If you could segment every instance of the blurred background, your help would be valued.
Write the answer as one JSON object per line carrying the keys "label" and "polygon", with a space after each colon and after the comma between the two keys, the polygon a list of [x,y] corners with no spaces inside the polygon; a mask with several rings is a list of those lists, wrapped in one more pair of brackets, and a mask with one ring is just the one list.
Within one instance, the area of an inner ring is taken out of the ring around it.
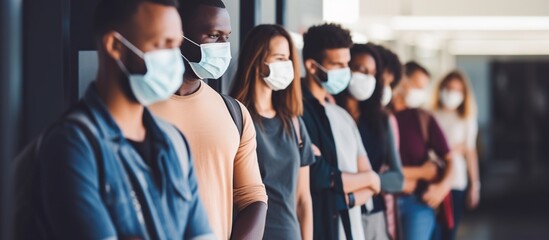
{"label": "blurred background", "polygon": [[[210,82],[217,90],[227,91],[236,66],[240,41],[253,26],[263,23],[279,23],[288,28],[299,46],[302,34],[309,26],[327,21],[341,23],[352,31],[354,41],[358,43],[374,42],[390,48],[399,54],[401,61],[416,60],[426,66],[433,76],[433,85],[448,71],[457,68],[465,72],[470,79],[478,104],[479,146],[482,186],[482,197],[479,209],[465,215],[465,222],[458,235],[460,239],[549,239],[549,111],[549,0],[463,0],[459,1],[439,0],[226,0],[233,27],[231,39],[233,58],[232,67],[223,79]],[[96,59],[91,30],[91,16],[97,0],[0,0],[0,137],[1,231],[2,240],[9,234],[9,211],[12,204],[9,192],[9,168],[14,155],[80,97],[83,90],[95,77]]]}

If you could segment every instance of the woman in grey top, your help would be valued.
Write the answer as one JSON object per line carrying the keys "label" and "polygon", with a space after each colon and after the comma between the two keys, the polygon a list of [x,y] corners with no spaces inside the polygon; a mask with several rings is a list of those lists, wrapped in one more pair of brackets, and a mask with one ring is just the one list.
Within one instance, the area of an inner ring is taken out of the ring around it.
{"label": "woman in grey top", "polygon": [[313,148],[303,122],[300,117],[303,111],[299,69],[296,50],[288,32],[278,25],[259,25],[248,34],[239,57],[239,64],[230,94],[244,104],[248,109],[254,121],[257,137],[257,153],[260,170],[267,192],[269,199],[264,239],[312,239],[312,205],[309,187],[309,165],[314,162]]}

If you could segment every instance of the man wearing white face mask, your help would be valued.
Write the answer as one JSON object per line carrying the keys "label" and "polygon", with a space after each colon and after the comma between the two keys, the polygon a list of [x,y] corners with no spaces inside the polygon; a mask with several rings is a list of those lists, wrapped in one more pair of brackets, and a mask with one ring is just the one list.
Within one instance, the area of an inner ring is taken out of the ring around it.
{"label": "man wearing white face mask", "polygon": [[356,125],[352,117],[342,108],[326,101],[326,94],[338,94],[345,89],[351,80],[351,71],[348,65],[350,58],[350,47],[353,45],[349,31],[336,24],[324,24],[309,28],[304,37],[303,59],[307,71],[306,76],[303,80],[304,114],[303,118],[312,141],[320,150],[321,154],[311,166],[311,196],[313,201],[314,239],[365,239],[361,221],[361,206],[370,200],[372,196],[380,192],[380,183],[379,176],[372,170]]}
{"label": "man wearing white face mask", "polygon": [[[441,211],[437,211],[442,215],[439,219],[448,220],[447,225],[451,220],[451,213],[445,210],[450,209],[448,196],[453,178],[453,170],[454,166],[446,139],[439,125],[431,114],[419,108],[426,101],[426,89],[430,80],[430,76],[427,70],[415,62],[410,62],[404,65],[405,78],[397,86],[396,94],[393,100],[393,105],[400,133],[400,152],[405,180],[403,190],[403,195],[398,197],[399,214],[401,222],[403,239],[424,240],[430,239],[435,229],[436,221],[435,210],[442,206]],[[439,175],[435,162],[442,162],[444,166]],[[437,159],[431,159],[430,152],[435,152]]]}
{"label": "man wearing white face mask", "polygon": [[194,157],[200,195],[206,208],[213,231],[219,239],[260,239],[264,231],[267,197],[258,166],[256,151],[256,135],[253,123],[248,110],[234,99],[227,96],[222,96],[202,80],[207,79],[215,81],[225,73],[231,58],[228,39],[231,29],[229,14],[221,0],[180,0],[179,12],[182,18],[185,39],[181,49],[187,70],[183,78],[183,84],[169,100],[150,107],[154,113],[177,126],[188,137]]}
{"label": "man wearing white face mask", "polygon": [[33,223],[22,226],[33,236],[25,239],[214,239],[199,197],[189,150],[183,136],[174,126],[154,117],[147,109],[147,105],[167,99],[180,85],[184,70],[179,48],[182,40],[181,24],[174,0],[104,0],[99,2],[94,15],[94,35],[99,57],[99,68],[96,80],[91,84],[82,100],[59,122],[44,133],[37,155],[35,170],[38,174],[33,180]]}

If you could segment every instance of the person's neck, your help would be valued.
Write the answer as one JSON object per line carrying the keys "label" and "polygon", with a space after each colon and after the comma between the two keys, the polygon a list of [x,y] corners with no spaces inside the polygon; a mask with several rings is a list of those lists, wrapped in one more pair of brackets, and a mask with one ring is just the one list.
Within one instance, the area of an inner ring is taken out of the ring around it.
{"label": "person's neck", "polygon": [[[97,90],[100,97],[104,102],[109,112],[118,126],[121,130],[125,138],[137,141],[144,141],[146,131],[142,120],[144,111],[144,106],[139,103],[129,100],[123,91],[120,86],[119,81],[116,77],[106,77],[106,74],[99,74],[96,83]],[[101,76],[105,76],[102,79]]]}
{"label": "person's neck", "polygon": [[200,79],[198,79],[186,73],[184,76],[183,83],[179,90],[178,90],[176,94],[182,96],[187,96],[197,92],[200,87],[201,83]]}
{"label": "person's neck", "polygon": [[454,113],[458,111],[455,109],[448,108],[443,106],[444,107],[442,107],[438,109],[442,109],[443,112],[450,113]]}
{"label": "person's neck", "polygon": [[348,97],[346,101],[346,107],[348,111],[357,123],[360,116],[360,114],[359,101],[353,98],[354,97]]}
{"label": "person's neck", "polygon": [[407,109],[407,107],[404,100],[402,96],[395,96],[393,99],[393,100],[392,104],[395,112],[399,112]]}
{"label": "person's neck", "polygon": [[313,76],[309,75],[307,75],[308,81],[307,86],[312,95],[320,102],[320,104],[324,106],[326,103],[326,97],[327,93],[326,90],[317,83]]}
{"label": "person's neck", "polygon": [[264,84],[259,83],[255,85],[255,93],[256,91],[254,102],[255,100],[255,107],[258,114],[264,117],[268,118],[272,118],[276,116],[276,112],[273,105],[272,100],[272,96],[273,90],[270,88],[265,84]]}

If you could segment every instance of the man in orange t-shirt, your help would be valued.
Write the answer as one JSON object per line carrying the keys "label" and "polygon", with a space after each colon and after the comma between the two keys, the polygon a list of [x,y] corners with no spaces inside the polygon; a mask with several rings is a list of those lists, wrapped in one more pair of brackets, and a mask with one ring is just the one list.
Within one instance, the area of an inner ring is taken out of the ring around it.
{"label": "man in orange t-shirt", "polygon": [[[263,235],[267,206],[267,196],[260,174],[257,160],[256,149],[255,129],[249,113],[245,107],[239,103],[242,113],[242,136],[239,131],[221,96],[201,79],[218,79],[227,69],[231,57],[228,36],[231,32],[230,19],[222,0],[180,0],[179,12],[182,18],[185,40],[181,49],[185,59],[186,71],[183,84],[178,92],[170,100],[149,107],[155,114],[172,123],[181,130],[189,141],[194,160],[200,195],[207,212],[212,229],[219,239],[261,239]],[[233,223],[233,206],[236,212]]]}

